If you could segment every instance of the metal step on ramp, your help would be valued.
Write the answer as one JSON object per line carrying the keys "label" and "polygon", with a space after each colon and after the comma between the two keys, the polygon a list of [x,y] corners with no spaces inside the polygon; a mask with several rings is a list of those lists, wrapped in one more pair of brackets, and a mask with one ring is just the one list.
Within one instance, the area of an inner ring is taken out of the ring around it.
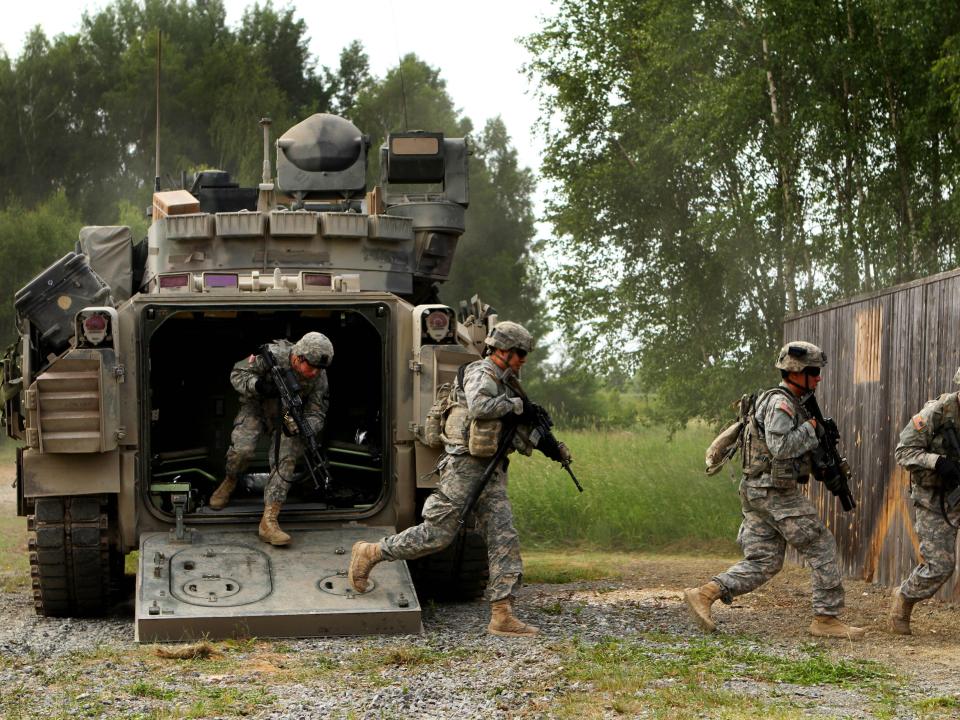
{"label": "metal step on ramp", "polygon": [[410,634],[422,632],[421,608],[405,561],[379,563],[371,579],[371,587],[362,595],[352,591],[347,575],[352,545],[361,539],[372,543],[393,532],[392,528],[348,526],[316,530],[287,530],[293,540],[288,547],[274,547],[259,540],[255,528],[239,531],[212,531],[189,529],[179,541],[174,532],[145,534],[141,538],[136,590],[135,639],[139,642],[169,642],[240,637],[303,637],[377,634]]}

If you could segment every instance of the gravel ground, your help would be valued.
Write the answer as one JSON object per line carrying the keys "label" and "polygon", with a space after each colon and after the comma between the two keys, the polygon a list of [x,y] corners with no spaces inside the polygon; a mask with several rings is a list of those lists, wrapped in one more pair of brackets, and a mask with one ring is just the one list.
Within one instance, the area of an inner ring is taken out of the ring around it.
{"label": "gravel ground", "polygon": [[[240,712],[222,713],[274,720],[298,718],[481,718],[556,717],[565,697],[594,689],[567,679],[572,642],[587,646],[614,638],[636,641],[655,654],[669,655],[679,644],[701,636],[690,623],[681,600],[681,588],[701,582],[725,566],[725,560],[647,556],[636,559],[626,580],[530,586],[521,591],[520,615],[542,628],[535,640],[498,638],[486,634],[487,605],[479,602],[424,607],[422,635],[307,639],[219,646],[234,662],[228,671],[216,663],[165,661],[133,642],[132,605],[117,606],[105,620],[44,619],[35,615],[27,591],[0,594],[0,716],[11,717],[216,717],[199,711],[171,710],[171,698],[188,701],[197,690],[252,693]],[[832,660],[876,660],[894,671],[895,710],[881,717],[910,718],[927,717],[915,704],[928,697],[960,698],[960,627],[955,606],[934,602],[921,605],[916,612],[917,635],[904,638],[885,634],[879,625],[889,597],[888,590],[852,580],[847,581],[847,619],[871,628],[865,642],[812,643],[805,630],[809,620],[809,584],[807,571],[790,566],[766,587],[716,611],[721,635],[738,637],[738,649],[787,658],[802,658],[818,647]],[[741,696],[792,707],[811,717],[870,718],[877,690],[831,684],[811,686],[734,677],[724,681],[723,689]],[[621,711],[597,692],[592,717],[622,717]],[[668,688],[679,681],[665,676],[637,689],[636,697]],[[129,692],[131,682],[162,685],[164,697]],[[960,717],[960,710],[946,708],[928,717]],[[13,514],[9,501],[0,498],[0,514]],[[269,701],[258,702],[256,692],[269,693]],[[709,711],[699,717],[720,717]]]}

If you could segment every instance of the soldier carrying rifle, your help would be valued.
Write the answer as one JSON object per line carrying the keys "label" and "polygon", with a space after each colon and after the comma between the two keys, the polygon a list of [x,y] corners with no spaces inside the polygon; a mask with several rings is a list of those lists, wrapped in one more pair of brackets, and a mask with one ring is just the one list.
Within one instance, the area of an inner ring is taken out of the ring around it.
{"label": "soldier carrying rifle", "polygon": [[[329,339],[319,332],[308,332],[299,341],[278,340],[235,364],[230,376],[231,383],[240,395],[241,405],[235,420],[226,459],[225,478],[209,499],[211,509],[221,510],[228,504],[240,475],[254,456],[259,438],[265,433],[271,433],[274,439],[268,452],[271,471],[264,493],[264,512],[257,532],[261,540],[276,546],[289,545],[291,537],[278,526],[278,515],[292,483],[297,460],[303,455],[312,474],[323,469],[322,462],[308,456],[316,444],[316,437],[323,429],[329,402],[329,389],[326,370],[333,358],[333,346]],[[294,385],[291,397],[281,397],[292,390],[288,385]]]}
{"label": "soldier carrying rifle", "polygon": [[[895,452],[896,461],[910,472],[910,494],[915,510],[914,527],[919,538],[922,563],[918,564],[903,583],[894,590],[888,625],[891,633],[911,635],[910,620],[914,604],[934,595],[955,570],[957,526],[960,522],[960,513],[957,489],[960,484],[960,443],[957,436],[957,426],[960,416],[959,392],[951,392],[930,401],[909,421],[902,431]],[[954,377],[954,384],[960,384],[960,369]]]}
{"label": "soldier carrying rifle", "polygon": [[814,620],[808,628],[814,636],[858,639],[864,635],[864,629],[843,624],[837,617],[844,604],[844,591],[838,566],[836,541],[798,485],[807,482],[811,473],[824,482],[846,505],[853,506],[842,468],[846,461],[825,462],[822,451],[824,428],[810,412],[811,402],[801,402],[813,393],[821,379],[820,373],[827,361],[823,350],[809,342],[790,342],[781,349],[776,365],[782,376],[781,385],[759,394],[744,420],[742,441],[744,470],[740,485],[743,518],[738,537],[744,556],[742,560],[704,585],[684,590],[684,598],[692,617],[705,631],[712,632],[716,627],[709,611],[717,598],[730,605],[733,597],[750,592],[769,580],[781,570],[788,542],[806,558],[812,570]]}
{"label": "soldier carrying rifle", "polygon": [[489,578],[486,596],[491,603],[491,619],[487,629],[492,634],[525,637],[535,635],[539,629],[518,619],[513,612],[514,595],[521,585],[522,569],[519,541],[507,492],[507,453],[515,449],[529,456],[535,446],[552,459],[569,466],[570,452],[548,432],[540,432],[544,411],[526,399],[513,379],[525,362],[534,345],[530,333],[518,323],[500,322],[486,339],[486,356],[464,367],[453,389],[453,403],[443,425],[444,453],[438,464],[440,483],[423,507],[423,522],[375,543],[359,542],[353,546],[348,579],[356,591],[365,592],[372,567],[382,561],[415,559],[447,548],[458,535],[465,515],[472,509],[484,534],[488,550]]}

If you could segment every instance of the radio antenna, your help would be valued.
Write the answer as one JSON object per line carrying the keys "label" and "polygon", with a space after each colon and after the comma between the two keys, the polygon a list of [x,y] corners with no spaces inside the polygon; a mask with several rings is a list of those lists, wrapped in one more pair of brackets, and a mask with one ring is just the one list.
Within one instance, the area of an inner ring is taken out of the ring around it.
{"label": "radio antenna", "polygon": [[162,39],[162,33],[158,27],[157,33],[155,80],[156,99],[155,138],[155,191],[160,192],[160,187],[160,85],[161,79]]}

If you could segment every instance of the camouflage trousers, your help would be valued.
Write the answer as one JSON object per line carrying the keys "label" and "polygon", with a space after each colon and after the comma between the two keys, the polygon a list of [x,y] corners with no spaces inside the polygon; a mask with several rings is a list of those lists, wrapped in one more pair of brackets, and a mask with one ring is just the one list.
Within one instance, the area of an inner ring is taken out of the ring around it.
{"label": "camouflage trousers", "polygon": [[819,518],[813,505],[796,487],[788,489],[754,487],[742,482],[740,489],[743,517],[738,536],[744,559],[713,579],[724,589],[723,599],[728,602],[732,597],[748,593],[768,581],[782,569],[787,543],[793,547],[806,559],[812,570],[812,601],[814,613],[818,615],[838,615],[844,604],[844,591],[837,560],[837,549],[834,537]]}
{"label": "camouflage trousers", "polygon": [[[477,484],[489,460],[465,455],[445,455],[439,465],[441,480],[437,488],[424,504],[422,522],[399,533],[385,538],[379,544],[385,560],[406,560],[415,559],[444,549],[454,541],[460,529],[459,515],[471,491]],[[522,574],[519,538],[514,526],[512,510],[507,494],[507,475],[505,471],[496,471],[477,501],[474,512],[487,546],[489,571],[489,582],[484,596],[491,601],[501,600],[511,595],[520,587]]]}
{"label": "camouflage trousers", "polygon": [[939,490],[912,485],[911,490],[915,511],[914,528],[920,539],[921,563],[916,566],[900,587],[901,592],[906,599],[917,601],[932,597],[954,572],[956,561],[956,548],[957,528],[949,526],[960,524],[960,513],[956,509],[947,513],[951,523],[947,523],[941,512]]}
{"label": "camouflage trousers", "polygon": [[265,432],[271,436],[270,450],[268,454],[271,472],[264,493],[265,505],[285,502],[294,473],[296,462],[303,452],[303,443],[296,437],[288,437],[281,432],[280,437],[279,454],[275,453],[275,421],[279,413],[279,400],[269,399],[262,402],[243,402],[234,422],[231,438],[231,444],[227,452],[225,472],[227,476],[238,477],[246,468],[256,451],[258,441]]}

